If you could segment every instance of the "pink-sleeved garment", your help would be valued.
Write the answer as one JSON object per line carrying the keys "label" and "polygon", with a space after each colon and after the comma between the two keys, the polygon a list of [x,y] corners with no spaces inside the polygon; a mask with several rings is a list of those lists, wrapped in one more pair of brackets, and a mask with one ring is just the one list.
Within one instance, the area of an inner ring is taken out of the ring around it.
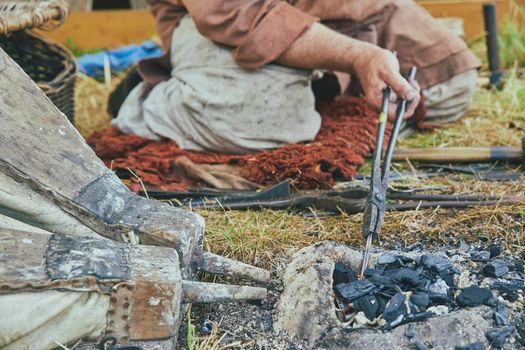
{"label": "pink-sleeved garment", "polygon": [[[306,30],[316,21],[320,21],[335,30],[354,37],[364,30],[373,30],[370,41],[384,48],[396,51],[403,71],[414,64],[419,68],[418,79],[422,89],[447,80],[460,73],[479,66],[479,61],[468,49],[464,42],[434,20],[427,11],[420,7],[412,0],[205,0],[148,0],[156,20],[156,25],[166,51],[170,50],[171,36],[173,29],[184,15],[190,13],[200,33],[214,41],[231,47],[235,60],[240,66],[250,70],[255,70],[279,57]],[[153,85],[158,82],[169,78],[169,61],[166,55],[163,59],[155,59],[141,62],[140,69],[147,85]]]}

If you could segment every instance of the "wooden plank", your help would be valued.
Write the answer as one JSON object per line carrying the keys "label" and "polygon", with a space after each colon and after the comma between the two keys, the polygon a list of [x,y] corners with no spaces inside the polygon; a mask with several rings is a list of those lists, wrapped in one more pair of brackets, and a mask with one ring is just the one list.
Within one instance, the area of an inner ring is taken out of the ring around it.
{"label": "wooden plank", "polygon": [[[511,1],[507,0],[498,0],[494,1],[482,0],[467,0],[459,1],[455,0],[441,1],[427,1],[419,1],[418,3],[430,12],[435,17],[458,17],[463,19],[464,23],[465,37],[468,40],[484,35],[484,28],[482,8],[483,3],[494,2],[496,3],[497,9],[498,24],[500,25],[505,17],[510,13],[511,5]],[[525,0],[518,0],[515,2],[521,6],[525,6]]]}
{"label": "wooden plank", "polygon": [[[43,33],[48,37],[66,46],[69,37],[78,49],[85,50],[96,48],[114,48],[133,43],[139,43],[155,35],[154,20],[147,10],[107,10],[109,11],[73,12],[67,21],[59,28],[53,31]],[[455,0],[426,0],[417,2],[425,8],[435,17],[461,17],[464,21],[466,39],[471,39],[484,33],[483,23],[482,4],[489,0],[465,0],[461,1]],[[501,24],[503,18],[509,13],[511,0],[496,0],[499,23]],[[525,0],[516,0],[518,4],[525,6]]]}
{"label": "wooden plank", "polygon": [[97,48],[114,48],[135,43],[139,43],[150,38],[156,34],[153,17],[147,10],[110,10],[108,11],[78,12],[72,12],[67,21],[59,28],[55,30],[41,33],[62,45],[67,46],[69,40],[80,50],[87,50]]}

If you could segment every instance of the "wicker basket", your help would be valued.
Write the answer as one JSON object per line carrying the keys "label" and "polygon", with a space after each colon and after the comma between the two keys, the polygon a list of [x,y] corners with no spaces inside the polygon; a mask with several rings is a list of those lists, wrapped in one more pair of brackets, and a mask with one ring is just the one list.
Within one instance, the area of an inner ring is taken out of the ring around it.
{"label": "wicker basket", "polygon": [[74,58],[68,50],[31,32],[29,28],[38,28],[47,30],[55,28],[63,22],[68,13],[68,3],[62,0],[52,1],[34,1],[26,2],[0,1],[0,47],[19,64],[22,68],[38,85],[50,99],[69,119],[73,124],[74,118],[74,86],[77,67]]}

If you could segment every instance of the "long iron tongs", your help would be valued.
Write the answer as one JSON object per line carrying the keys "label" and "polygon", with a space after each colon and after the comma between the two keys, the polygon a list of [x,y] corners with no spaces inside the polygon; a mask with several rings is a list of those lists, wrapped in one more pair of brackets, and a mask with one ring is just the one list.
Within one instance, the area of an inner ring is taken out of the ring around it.
{"label": "long iron tongs", "polygon": [[[384,139],[391,88],[388,87],[384,89],[381,110],[379,116],[377,133],[375,150],[373,156],[373,164],[370,182],[370,190],[367,199],[362,227],[362,235],[366,240],[366,245],[363,257],[361,268],[360,278],[364,277],[364,273],[368,266],[373,239],[377,237],[380,232],[381,226],[383,222],[386,205],[386,194],[388,187],[388,181],[390,173],[390,167],[396,141],[399,134],[408,102],[404,99],[400,101],[397,107],[395,119],[391,132],[390,139],[385,153],[383,166],[381,170],[381,158]],[[417,71],[415,67],[411,67],[408,73],[408,80],[414,80]]]}

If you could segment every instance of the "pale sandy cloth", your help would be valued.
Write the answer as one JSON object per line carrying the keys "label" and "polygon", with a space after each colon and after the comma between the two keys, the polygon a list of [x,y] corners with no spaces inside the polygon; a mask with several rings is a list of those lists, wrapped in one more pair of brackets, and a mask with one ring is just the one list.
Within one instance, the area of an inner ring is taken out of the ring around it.
{"label": "pale sandy cloth", "polygon": [[432,86],[422,91],[425,98],[425,105],[427,108],[427,119],[429,122],[441,124],[452,122],[458,120],[468,110],[473,98],[477,79],[477,69],[472,69],[457,75],[443,83]]}
{"label": "pale sandy cloth", "polygon": [[18,350],[22,349],[43,350],[58,347],[57,342],[64,345],[85,337],[97,338],[102,335],[106,325],[106,316],[109,306],[109,296],[91,292],[41,291],[43,292],[7,294],[0,295],[0,348],[4,350]]}
{"label": "pale sandy cloth", "polygon": [[320,129],[321,117],[314,109],[315,101],[311,88],[311,72],[270,64],[255,72],[249,72],[239,67],[232,58],[231,49],[219,46],[198,33],[190,17],[185,17],[175,30],[172,39],[172,47],[176,48],[171,56],[172,70],[170,80],[157,84],[143,102],[140,98],[142,84],[136,87],[125,100],[113,124],[124,132],[136,134],[151,139],[163,137],[175,140],[181,148],[196,150],[212,150],[233,153],[242,153],[274,148],[289,144],[312,140]]}
{"label": "pale sandy cloth", "polygon": [[[179,26],[174,30],[171,47],[176,48],[171,54],[172,78],[158,84],[145,99],[141,98],[142,82],[130,93],[112,124],[125,133],[135,134],[151,139],[169,138],[176,141],[181,148],[195,150],[208,150],[231,153],[243,153],[275,148],[288,144],[313,140],[320,127],[321,119],[315,108],[315,102],[311,87],[312,72],[270,64],[254,72],[248,72],[239,67],[231,55],[231,49],[216,44],[199,34],[191,18],[186,16],[181,21]],[[477,74],[475,69],[471,69],[444,82],[423,90],[429,121],[436,123],[450,122],[459,119],[469,107],[475,87]]]}

